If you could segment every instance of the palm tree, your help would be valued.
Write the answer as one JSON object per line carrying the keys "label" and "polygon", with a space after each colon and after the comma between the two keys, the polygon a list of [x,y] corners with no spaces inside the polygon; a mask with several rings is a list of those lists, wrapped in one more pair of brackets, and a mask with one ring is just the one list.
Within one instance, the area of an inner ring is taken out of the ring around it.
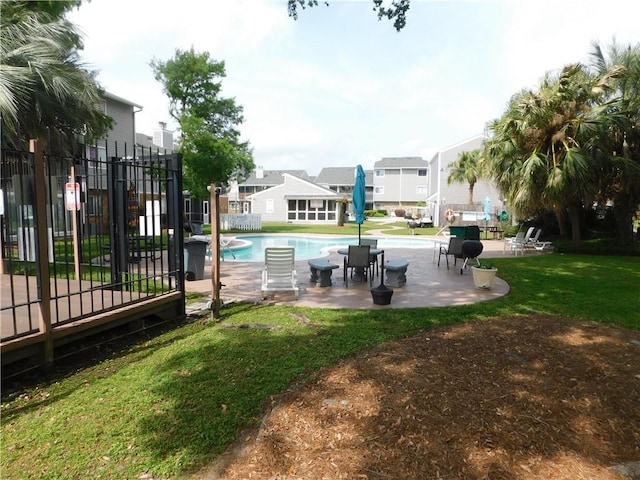
{"label": "palm tree", "polygon": [[483,169],[483,163],[480,149],[474,149],[476,150],[462,152],[459,154],[458,159],[450,164],[450,173],[447,179],[448,186],[454,183],[463,183],[467,182],[469,186],[468,193],[469,191],[468,203],[473,205],[473,194],[475,185],[479,179],[484,176]]}
{"label": "palm tree", "polygon": [[601,85],[606,102],[601,109],[602,124],[603,128],[596,147],[598,153],[602,156],[604,165],[601,177],[600,201],[605,202],[613,200],[616,232],[620,241],[624,243],[633,241],[633,217],[640,204],[640,44],[623,48],[613,42],[605,53],[596,41],[591,54],[592,66],[596,74],[608,80]]}
{"label": "palm tree", "polygon": [[566,235],[565,218],[570,220],[572,241],[579,242],[581,232],[580,211],[591,207],[596,199],[607,200],[614,199],[619,209],[619,230],[627,239],[631,238],[631,219],[640,199],[640,118],[639,112],[640,94],[640,63],[637,46],[623,51],[613,48],[608,62],[598,47],[594,53],[595,73],[580,65],[568,65],[558,74],[547,74],[535,91],[524,90],[513,96],[504,114],[490,125],[493,135],[485,144],[485,154],[491,167],[491,174],[500,190],[519,214],[527,216],[545,210],[550,210],[556,213],[562,236]]}
{"label": "palm tree", "polygon": [[38,2],[3,2],[0,30],[0,113],[7,129],[3,134],[13,136],[19,131],[27,138],[41,136],[48,126],[63,131],[81,131],[98,136],[103,134],[110,124],[107,116],[101,112],[102,94],[91,73],[79,62],[77,51],[81,44],[79,35],[72,24],[61,16],[56,17],[38,9]]}
{"label": "palm tree", "polygon": [[594,131],[594,104],[593,81],[580,65],[568,65],[557,75],[547,74],[536,91],[522,91],[513,97],[505,114],[490,126],[495,135],[486,144],[486,155],[490,158],[492,175],[498,186],[520,215],[529,215],[545,209],[554,211],[558,219],[562,234],[564,234],[564,219],[568,216],[572,229],[573,242],[579,242],[581,233],[580,211],[594,199],[597,190],[598,168],[590,152]]}

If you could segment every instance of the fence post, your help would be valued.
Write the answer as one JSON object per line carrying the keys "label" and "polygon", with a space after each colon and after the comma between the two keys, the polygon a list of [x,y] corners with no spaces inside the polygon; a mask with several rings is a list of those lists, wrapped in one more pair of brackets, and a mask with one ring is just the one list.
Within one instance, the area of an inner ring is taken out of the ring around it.
{"label": "fence post", "polygon": [[220,235],[220,201],[219,203],[220,190],[215,183],[210,185],[210,205],[211,227],[212,273],[212,319],[219,319],[220,315]]}
{"label": "fence post", "polygon": [[43,187],[48,184],[45,177],[44,154],[41,141],[33,138],[30,142],[30,152],[34,154],[35,200],[35,214],[37,242],[37,254],[39,313],[39,330],[44,336],[44,365],[50,367],[53,363],[53,346],[51,314],[50,271],[48,257],[48,236],[46,205],[46,199],[47,193]]}

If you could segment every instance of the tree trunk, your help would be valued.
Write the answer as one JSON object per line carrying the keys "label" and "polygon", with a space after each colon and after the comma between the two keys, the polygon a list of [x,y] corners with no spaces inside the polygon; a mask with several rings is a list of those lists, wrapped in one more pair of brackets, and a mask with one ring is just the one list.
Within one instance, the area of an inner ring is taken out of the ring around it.
{"label": "tree trunk", "polygon": [[468,200],[469,205],[473,205],[473,201],[474,185],[475,184],[471,183],[470,182],[468,191],[469,195]]}
{"label": "tree trunk", "polygon": [[339,212],[337,225],[340,226],[344,226],[344,219],[346,211],[346,205],[344,202],[340,202],[339,205]]}
{"label": "tree trunk", "polygon": [[565,212],[563,208],[555,208],[554,211],[558,222],[559,232],[561,238],[567,238],[568,236],[566,225],[566,221]]}
{"label": "tree trunk", "polygon": [[581,240],[580,217],[578,208],[574,206],[570,206],[568,209],[569,218],[571,225],[571,235],[573,245],[578,245]]}
{"label": "tree trunk", "polygon": [[633,216],[634,212],[631,200],[629,195],[623,193],[615,196],[614,201],[614,214],[616,235],[619,242],[623,244],[628,244],[633,242]]}

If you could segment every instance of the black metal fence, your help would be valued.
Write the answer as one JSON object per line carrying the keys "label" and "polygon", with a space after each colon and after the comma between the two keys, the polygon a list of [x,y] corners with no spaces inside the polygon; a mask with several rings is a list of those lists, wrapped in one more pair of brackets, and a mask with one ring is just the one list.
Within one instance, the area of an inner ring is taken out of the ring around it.
{"label": "black metal fence", "polygon": [[109,312],[121,312],[123,308],[178,293],[184,310],[182,219],[182,181],[180,156],[156,150],[116,145],[113,152],[108,151],[107,142],[89,144],[79,143],[74,154],[51,148],[58,141],[33,141],[29,152],[3,143],[1,151],[0,180],[0,277],[2,281],[2,294],[0,298],[1,344],[31,336],[56,335],[51,332],[66,325],[99,318],[99,322],[108,322]]}

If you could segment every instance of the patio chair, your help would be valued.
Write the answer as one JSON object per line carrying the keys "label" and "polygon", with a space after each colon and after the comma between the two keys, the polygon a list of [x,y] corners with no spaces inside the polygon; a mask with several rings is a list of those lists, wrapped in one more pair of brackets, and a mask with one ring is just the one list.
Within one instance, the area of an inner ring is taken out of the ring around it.
{"label": "patio chair", "polygon": [[[353,278],[354,269],[356,269],[357,276],[362,277],[369,280],[370,285],[372,285],[372,268],[370,258],[371,245],[348,245],[348,253],[344,260],[344,265],[343,278],[346,286],[348,289],[348,281],[349,277]],[[349,269],[351,269],[351,272],[349,276]]]}
{"label": "patio chair", "polygon": [[297,273],[295,269],[295,247],[267,247],[265,250],[265,267],[262,273],[262,284],[261,291],[263,299],[267,292],[276,292],[289,291],[294,292],[296,300],[299,295],[299,288],[297,284]]}
{"label": "patio chair", "polygon": [[[378,255],[374,254],[370,254],[370,261],[372,269],[372,273],[375,270],[376,275],[379,276]],[[378,239],[366,238],[360,238],[360,245],[368,245],[372,248],[377,248]]]}
{"label": "patio chair", "polygon": [[462,249],[462,245],[466,238],[456,237],[453,236],[449,238],[449,244],[445,247],[444,245],[440,246],[440,250],[438,258],[438,268],[440,264],[441,257],[444,253],[447,264],[447,269],[449,269],[449,262],[448,257],[451,255],[454,259],[454,265],[456,264],[457,258],[462,258],[463,253]]}

